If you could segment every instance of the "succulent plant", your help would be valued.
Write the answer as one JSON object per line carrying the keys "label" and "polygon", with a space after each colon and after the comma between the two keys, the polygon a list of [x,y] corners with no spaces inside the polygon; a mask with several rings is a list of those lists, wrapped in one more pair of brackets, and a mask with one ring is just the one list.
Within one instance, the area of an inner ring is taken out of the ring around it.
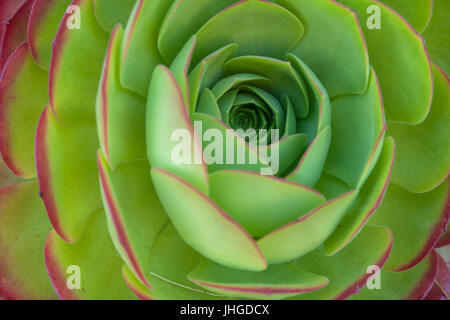
{"label": "succulent plant", "polygon": [[[449,23],[450,3],[446,0],[275,0],[3,0],[0,4],[0,68],[0,150],[4,162],[0,172],[0,297],[7,299],[399,299],[444,299],[450,288],[449,265],[435,249],[450,244],[447,228],[450,212],[448,172],[450,163]],[[187,134],[181,158],[188,161],[173,161],[183,135]],[[381,282],[374,290],[365,285],[376,275]],[[239,130],[256,133],[252,137],[239,134]]]}

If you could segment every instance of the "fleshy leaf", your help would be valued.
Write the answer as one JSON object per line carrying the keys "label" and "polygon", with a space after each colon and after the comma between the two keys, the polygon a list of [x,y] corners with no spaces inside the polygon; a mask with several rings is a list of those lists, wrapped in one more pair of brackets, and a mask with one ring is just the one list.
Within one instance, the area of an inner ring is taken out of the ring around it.
{"label": "fleshy leaf", "polygon": [[332,133],[331,127],[327,126],[320,132],[307,148],[295,169],[285,178],[288,180],[311,187],[315,186],[321,176],[328,152],[331,140]]}
{"label": "fleshy leaf", "polygon": [[210,197],[233,218],[243,226],[253,237],[258,238],[274,230],[291,221],[296,219],[305,213],[322,204],[326,201],[322,195],[314,190],[304,186],[278,178],[270,176],[264,176],[254,172],[231,170],[222,170],[216,172],[210,176]]}
{"label": "fleshy leaf", "polygon": [[36,173],[34,157],[34,144],[36,129],[40,114],[44,108],[48,103],[47,74],[36,65],[31,55],[27,44],[23,43],[12,55],[4,68],[0,85],[0,149],[3,159],[9,168],[17,175],[27,179],[36,177]]}
{"label": "fleshy leaf", "polygon": [[448,198],[450,183],[447,181],[428,193],[424,193],[420,194],[412,193],[393,183],[389,185],[385,198],[375,214],[369,222],[372,224],[385,225],[392,229],[394,236],[394,245],[392,253],[386,265],[387,269],[393,271],[402,271],[410,268],[418,263],[429,254],[445,229],[449,218],[449,210],[450,202]]}
{"label": "fleshy leaf", "polygon": [[103,28],[106,32],[111,32],[116,24],[119,23],[124,27],[127,25],[127,22],[131,12],[137,0],[94,0],[94,4],[95,14],[99,23]]}
{"label": "fleshy leaf", "polygon": [[396,123],[389,124],[387,134],[393,136],[397,145],[397,150],[392,177],[393,182],[413,192],[425,192],[430,191],[445,180],[450,170],[450,151],[448,138],[450,134],[450,87],[449,80],[443,72],[435,65],[433,65],[434,83],[434,93],[433,100],[430,112],[424,122],[417,125],[395,124]]}
{"label": "fleshy leaf", "polygon": [[95,125],[90,122],[78,122],[72,125],[62,125],[55,120],[50,107],[46,107],[38,123],[36,142],[36,155],[37,173],[41,192],[50,220],[57,233],[65,240],[69,242],[74,242],[81,236],[91,214],[101,206],[101,198],[98,181],[98,172],[96,162],[96,152],[98,148]]}
{"label": "fleshy leaf", "polygon": [[[21,5],[17,7],[17,11],[15,11],[13,15],[9,20],[0,22],[3,26],[3,34],[0,34],[2,37],[0,40],[0,68],[2,68],[10,56],[16,49],[20,45],[27,40],[27,23],[33,2],[32,0],[22,1]],[[1,6],[3,7],[3,1]],[[8,4],[5,5],[8,7]]]}
{"label": "fleshy leaf", "polygon": [[291,263],[271,265],[265,270],[261,272],[244,271],[235,269],[231,269],[206,260],[202,260],[198,267],[189,274],[188,278],[195,283],[213,292],[245,298],[258,299],[281,299],[305,292],[316,290],[322,288],[328,284],[327,278],[319,275],[304,271],[296,267]]}
{"label": "fleshy leaf", "polygon": [[50,69],[49,84],[50,104],[56,118],[61,122],[69,124],[81,120],[95,120],[95,105],[97,90],[108,40],[108,35],[98,24],[94,12],[92,0],[75,0],[72,4],[80,7],[80,29],[69,29],[68,26],[73,18],[71,13],[66,12],[62,20],[53,43],[53,48]]}
{"label": "fleshy leaf", "polygon": [[9,20],[16,12],[22,5],[23,3],[27,1],[28,0],[3,0],[1,5],[0,8],[0,20],[5,21]]}
{"label": "fleshy leaf", "polygon": [[449,300],[450,286],[450,264],[447,263],[441,255],[437,252],[439,263],[439,270],[435,280],[434,284],[431,289],[426,296],[424,300]]}
{"label": "fleshy leaf", "polygon": [[368,225],[362,231],[355,240],[337,254],[332,256],[326,256],[321,248],[297,260],[295,264],[304,270],[321,274],[327,277],[330,282],[328,286],[320,290],[303,294],[290,299],[313,300],[340,299],[345,299],[357,292],[366,285],[368,279],[372,274],[368,272],[368,267],[375,266],[382,268],[388,257],[391,251],[393,242],[392,233],[388,228]]}
{"label": "fleshy leaf", "polygon": [[415,29],[418,33],[422,33],[423,31],[428,25],[432,16],[433,10],[433,0],[380,0],[384,3],[390,7],[395,10],[409,22]]}
{"label": "fleshy leaf", "polygon": [[47,71],[49,70],[50,61],[52,52],[52,42],[55,36],[62,17],[66,11],[72,0],[35,0],[32,8],[28,22],[28,43],[30,47],[31,53],[37,64],[42,68]]}
{"label": "fleshy leaf", "polygon": [[333,234],[329,237],[325,243],[325,253],[328,255],[334,254],[340,250],[354,239],[368,220],[379,206],[384,196],[389,183],[391,173],[394,159],[394,140],[389,136],[384,142],[383,148],[375,168],[362,188],[357,199],[347,214],[343,219]]}
{"label": "fleshy leaf", "polygon": [[[230,43],[237,43],[239,46],[239,55],[261,55],[281,59],[299,42],[302,37],[305,29],[299,19],[286,9],[271,2],[263,0],[244,0],[235,3],[217,14],[201,27],[197,33],[198,39],[198,45],[194,54],[193,60],[196,62],[210,53]],[[283,21],[282,25],[279,21]]]}
{"label": "fleshy leaf", "polygon": [[445,71],[447,75],[450,74],[450,57],[448,53],[450,48],[450,38],[446,35],[450,34],[450,25],[448,22],[450,19],[450,3],[446,0],[433,0],[433,11],[431,20],[428,26],[422,34],[425,39],[427,48],[429,51],[431,59],[439,65]]}
{"label": "fleshy leaf", "polygon": [[[423,38],[399,15],[389,7],[375,0],[342,0],[343,4],[356,11],[366,39],[369,53],[371,66],[376,70],[381,86],[386,113],[386,120],[391,121],[402,122],[414,124],[423,121],[428,113],[431,102],[433,90],[431,66],[424,44]],[[368,17],[366,10],[371,5],[379,5],[381,18],[381,29],[369,30],[366,22]]]}
{"label": "fleshy leaf", "polygon": [[358,192],[354,190],[331,200],[304,214],[299,218],[259,239],[257,243],[269,263],[279,263],[288,261],[304,255],[320,246],[331,234],[335,229],[342,218],[357,196]]}
{"label": "fleshy leaf", "polygon": [[[124,300],[135,299],[135,297],[126,285],[121,275],[121,270],[123,262],[117,255],[117,253],[109,237],[103,210],[99,210],[92,215],[81,238],[75,244],[69,244],[61,239],[54,230],[49,233],[45,245],[45,261],[50,278],[55,289],[61,299],[68,300]],[[76,275],[79,274],[80,288],[75,287],[71,290],[71,285],[76,285]]]}
{"label": "fleshy leaf", "polygon": [[[152,167],[156,167],[168,170],[186,180],[204,193],[208,194],[208,181],[207,170],[203,160],[203,156],[200,143],[191,123],[181,90],[174,76],[167,67],[160,65],[154,71],[149,91],[149,97],[147,101],[146,128],[148,158]],[[190,154],[186,156],[187,163],[178,163],[175,158],[174,153],[180,143],[181,142],[177,142],[180,138],[185,140],[188,150]]]}
{"label": "fleshy leaf", "polygon": [[211,90],[214,95],[216,99],[220,99],[224,94],[238,86],[244,84],[252,85],[257,87],[266,89],[270,88],[274,84],[271,80],[266,77],[257,74],[247,73],[237,73],[224,78],[217,82]]}
{"label": "fleshy leaf", "polygon": [[58,299],[49,280],[44,261],[44,244],[46,235],[50,232],[51,226],[47,218],[45,209],[39,196],[38,185],[36,181],[31,181],[8,186],[0,189],[0,298],[11,300],[52,299]]}
{"label": "fleshy leaf", "polygon": [[145,131],[145,102],[137,94],[122,87],[120,83],[120,46],[123,33],[122,27],[119,24],[113,31],[107,51],[98,93],[96,106],[98,135],[103,152],[109,163],[113,168],[121,163],[137,159],[146,159]]}
{"label": "fleshy leaf", "polygon": [[283,61],[261,56],[241,56],[229,60],[225,65],[225,73],[229,75],[244,72],[259,74],[269,79],[273,82],[273,86],[267,91],[281,100],[284,95],[287,95],[292,103],[297,117],[304,117],[308,114],[309,104],[305,85],[302,79],[295,69],[292,66],[290,62]]}
{"label": "fleshy leaf", "polygon": [[163,62],[163,60],[156,45],[158,36],[159,29],[164,17],[172,2],[165,0],[138,0],[135,5],[128,21],[122,43],[121,55],[122,57],[122,66],[121,80],[124,87],[133,91],[139,94],[143,97],[146,97],[153,69],[159,64]]}
{"label": "fleshy leaf", "polygon": [[424,298],[432,286],[437,275],[438,271],[438,255],[433,251],[426,259],[411,269],[401,272],[392,272],[382,269],[380,275],[381,281],[380,290],[364,288],[357,294],[351,297],[352,300],[399,300],[404,299],[415,300],[419,300]]}
{"label": "fleshy leaf", "polygon": [[223,66],[226,61],[235,55],[237,48],[237,44],[230,44],[210,54],[197,64],[193,70],[189,75],[190,102],[189,107],[189,111],[191,112],[195,111],[199,94],[202,90],[209,87],[224,76]]}
{"label": "fleshy leaf", "polygon": [[158,36],[157,45],[166,62],[171,62],[180,50],[183,43],[187,41],[191,35],[196,33],[198,29],[202,26],[212,17],[223,9],[236,2],[235,0],[217,0],[213,1],[207,0],[175,0],[166,14],[164,20],[161,24]]}
{"label": "fleshy leaf", "polygon": [[325,127],[331,123],[331,103],[327,92],[320,81],[306,63],[296,56],[292,54],[288,54],[287,59],[298,73],[302,75],[306,84],[307,89],[307,93],[310,99],[309,114],[303,119],[297,119],[297,127],[298,131],[307,135],[308,139],[308,143],[309,145],[312,141]]}
{"label": "fleshy leaf", "polygon": [[208,88],[205,88],[202,93],[197,107],[197,112],[207,114],[215,118],[221,119],[221,115],[219,107],[217,103],[216,97],[214,95]]}
{"label": "fleshy leaf", "polygon": [[164,170],[152,168],[152,177],[158,195],[172,222],[182,238],[186,243],[206,257],[218,263],[231,267],[247,270],[260,271],[266,269],[267,264],[260,250],[255,242],[242,226],[241,226],[204,194],[185,181],[171,173]]}
{"label": "fleshy leaf", "polygon": [[370,78],[369,86],[366,93],[361,95],[354,95],[339,97],[332,101],[332,124],[331,126],[333,131],[330,148],[324,171],[341,179],[347,183],[350,187],[358,187],[362,185],[373,168],[382,146],[386,127],[384,120],[383,106],[380,89],[377,83],[377,79],[375,74],[372,70]]}
{"label": "fleshy leaf", "polygon": [[141,300],[153,300],[154,298],[150,289],[141,282],[127,266],[128,265],[124,265],[122,269],[122,275],[124,280],[131,291]]}
{"label": "fleshy leaf", "polygon": [[335,1],[325,0],[307,1],[285,0],[275,0],[291,11],[305,23],[306,29],[304,37],[292,52],[304,61],[314,72],[322,82],[327,90],[330,97],[346,94],[354,94],[363,93],[367,85],[369,73],[369,66],[367,50],[362,32],[354,13]]}
{"label": "fleshy leaf", "polygon": [[147,160],[127,162],[111,170],[100,152],[98,158],[100,179],[103,198],[107,215],[109,230],[115,246],[128,266],[133,272],[146,286],[151,287],[145,274],[148,269],[148,250],[152,245],[166,223],[168,219],[158,199],[149,175],[150,169]]}
{"label": "fleshy leaf", "polygon": [[152,287],[151,295],[156,299],[161,300],[197,300],[226,299],[227,297],[215,294],[203,289],[187,279],[187,275],[200,263],[201,256],[184,242],[180,237],[180,235],[175,229],[171,223],[162,232],[151,249],[149,254],[150,264],[150,279]]}

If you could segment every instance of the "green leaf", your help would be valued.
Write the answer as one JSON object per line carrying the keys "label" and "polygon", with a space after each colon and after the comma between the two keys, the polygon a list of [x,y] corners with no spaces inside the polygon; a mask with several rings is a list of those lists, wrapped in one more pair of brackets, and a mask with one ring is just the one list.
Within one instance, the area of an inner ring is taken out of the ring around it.
{"label": "green leaf", "polygon": [[327,285],[329,281],[325,277],[298,269],[291,263],[272,265],[262,272],[245,271],[227,268],[206,260],[202,260],[198,267],[188,275],[189,279],[199,285],[216,293],[252,299],[281,299],[305,292],[319,289]]}
{"label": "green leaf", "polygon": [[392,272],[382,269],[379,276],[381,281],[379,290],[374,289],[370,290],[365,287],[357,294],[349,298],[352,300],[401,300],[405,299],[414,300],[420,300],[424,298],[434,283],[434,281],[438,272],[438,259],[437,254],[433,251],[427,258],[411,269],[401,272]]}
{"label": "green leaf", "polygon": [[133,8],[137,0],[94,0],[94,4],[95,14],[99,24],[100,24],[105,31],[111,32],[116,24],[119,23],[123,26],[126,26],[128,19]]}
{"label": "green leaf", "polygon": [[384,199],[376,214],[371,218],[370,224],[385,225],[392,229],[394,236],[394,246],[390,257],[386,265],[387,269],[393,271],[402,271],[410,268],[426,257],[431,251],[445,229],[449,218],[448,213],[448,195],[450,183],[447,181],[430,192],[418,194],[409,192],[393,183],[390,184]]}
{"label": "green leaf", "polygon": [[[82,236],[76,243],[72,244],[67,243],[59,238],[55,231],[51,231],[47,238],[45,246],[45,260],[52,283],[60,298],[66,300],[124,300],[135,299],[135,297],[126,285],[121,276],[121,269],[124,262],[118,257],[107,231],[106,222],[103,210],[99,210],[93,214]],[[68,284],[74,284],[77,270],[76,267],[78,267],[80,279],[80,288],[69,289]]]}
{"label": "green leaf", "polygon": [[364,226],[365,224],[382,202],[384,196],[389,183],[391,173],[394,160],[394,141],[391,137],[387,137],[384,142],[383,148],[377,163],[373,171],[361,189],[358,197],[355,202],[341,222],[333,234],[329,237],[325,243],[325,254],[331,255],[336,253],[353,240]]}
{"label": "green leaf", "polygon": [[193,60],[198,61],[210,53],[230,43],[237,43],[239,46],[239,55],[261,55],[281,59],[299,42],[302,37],[305,29],[299,19],[286,9],[271,2],[262,0],[243,0],[225,9],[212,18],[200,28],[197,33],[198,39],[198,45]]}
{"label": "green leaf", "polygon": [[189,75],[190,102],[189,107],[189,112],[194,112],[196,108],[199,94],[203,89],[211,87],[216,82],[223,78],[224,75],[223,66],[226,61],[235,55],[237,48],[237,44],[230,44],[214,52],[198,63]]}
{"label": "green leaf", "polygon": [[302,75],[306,84],[307,92],[310,100],[309,114],[303,119],[297,119],[297,127],[298,131],[307,135],[308,139],[308,144],[310,144],[315,137],[328,125],[331,123],[331,103],[327,92],[320,81],[310,68],[303,61],[293,54],[288,54],[287,59],[298,73]]}
{"label": "green leaf", "polygon": [[387,134],[391,135],[395,138],[397,146],[396,156],[392,178],[393,182],[413,192],[425,192],[430,191],[445,180],[450,170],[450,151],[448,138],[450,134],[450,87],[448,79],[441,69],[433,64],[434,84],[434,93],[433,100],[430,112],[426,119],[422,123],[417,125],[395,124],[396,123],[389,124]]}
{"label": "green leaf", "polygon": [[158,48],[167,63],[171,62],[181,49],[183,44],[202,26],[212,17],[220,11],[236,2],[235,0],[217,0],[213,1],[207,0],[175,0],[166,14],[163,21],[160,26],[157,43]]}
{"label": "green leaf", "polygon": [[321,176],[328,152],[331,140],[331,128],[329,125],[320,132],[307,148],[296,167],[286,178],[288,180],[311,187],[315,186]]}
{"label": "green leaf", "polygon": [[248,270],[260,271],[266,269],[267,265],[264,257],[255,242],[242,226],[235,221],[204,194],[185,181],[171,173],[162,169],[152,168],[152,176],[158,195],[172,222],[184,241],[197,251],[206,257],[216,262],[230,267]]}
{"label": "green leaf", "polygon": [[49,79],[49,91],[51,107],[57,119],[62,122],[68,124],[83,120],[95,120],[95,105],[97,90],[108,40],[108,34],[99,26],[95,16],[92,0],[77,0],[76,4],[80,9],[80,29],[69,29],[67,26],[72,18],[72,13],[66,13],[63,18],[54,40]]}
{"label": "green leaf", "polygon": [[98,182],[98,174],[96,162],[96,153],[99,147],[96,135],[96,126],[90,122],[78,122],[72,125],[63,125],[57,122],[49,106],[44,110],[38,125],[36,141],[36,156],[37,172],[41,193],[52,224],[58,234],[65,240],[69,242],[74,242],[81,236],[92,213],[100,207],[102,202]]}
{"label": "green leaf", "polygon": [[345,299],[357,292],[366,285],[368,278],[372,275],[368,271],[368,267],[375,266],[382,268],[388,257],[391,250],[393,241],[392,237],[392,233],[388,228],[368,225],[362,231],[357,238],[337,254],[332,256],[326,256],[321,248],[312,252],[296,261],[295,265],[307,271],[318,273],[327,277],[330,282],[328,286],[320,290],[303,294],[290,299],[297,300],[315,300],[338,299]]}
{"label": "green leaf", "polygon": [[45,238],[51,229],[45,209],[39,196],[39,189],[36,181],[30,181],[4,187],[0,191],[0,270],[0,298],[11,300],[58,299],[50,283],[45,264],[43,255]]}
{"label": "green leaf", "polygon": [[273,86],[267,91],[281,100],[284,95],[287,95],[290,99],[293,105],[297,117],[305,117],[308,113],[309,107],[309,103],[305,85],[302,79],[295,69],[292,66],[290,62],[283,61],[261,56],[241,56],[229,60],[225,65],[225,72],[227,75],[245,72],[259,74],[269,79],[273,82]]}
{"label": "green leaf", "polygon": [[173,61],[170,67],[170,69],[176,79],[181,90],[186,104],[187,106],[189,102],[189,92],[188,73],[193,53],[196,43],[196,36],[194,35],[189,39]]}
{"label": "green leaf", "polygon": [[417,30],[418,33],[422,33],[428,25],[431,19],[433,11],[433,0],[380,0],[384,3],[396,11]]}
{"label": "green leaf", "polygon": [[146,160],[127,162],[111,170],[100,152],[98,158],[100,178],[102,190],[103,201],[107,215],[109,230],[115,246],[122,258],[133,272],[146,286],[150,286],[145,272],[149,269],[148,262],[148,249],[152,246],[162,229],[168,223],[168,218],[160,203],[148,173],[150,172],[150,167]]}
{"label": "green leaf", "polygon": [[212,92],[207,88],[205,88],[202,93],[197,107],[197,112],[206,114],[218,119],[221,119],[221,114],[216,98]]}
{"label": "green leaf", "polygon": [[0,149],[3,159],[8,167],[17,175],[23,178],[28,179],[36,177],[35,159],[34,152],[34,144],[36,129],[40,114],[48,102],[47,73],[40,69],[35,63],[31,55],[27,44],[23,42],[10,57],[3,70],[2,77],[0,84]]}
{"label": "green leaf", "polygon": [[214,294],[202,288],[189,280],[187,276],[200,262],[201,256],[184,242],[171,223],[162,232],[151,249],[149,254],[150,264],[150,279],[153,289],[150,294],[157,299],[164,300],[194,300],[227,299],[222,295]]}
{"label": "green leaf", "polygon": [[354,13],[335,1],[324,0],[308,1],[286,0],[275,0],[288,9],[303,21],[305,25],[305,36],[292,52],[304,61],[314,72],[322,82],[327,90],[330,97],[346,94],[352,94],[363,93],[366,89],[369,73],[369,64],[367,51],[361,29]]}
{"label": "green leaf", "polygon": [[[419,34],[393,10],[381,3],[373,0],[342,0],[343,4],[356,11],[366,39],[370,58],[370,63],[377,73],[382,91],[387,120],[414,124],[423,121],[428,113],[432,97],[432,76],[431,67],[423,41]],[[381,29],[369,30],[366,22],[368,17],[366,10],[371,5],[379,5],[381,18]]]}
{"label": "green leaf", "polygon": [[132,12],[131,13],[126,27],[121,49],[122,64],[121,65],[121,82],[124,87],[133,91],[146,98],[153,69],[159,64],[164,63],[156,45],[160,26],[171,4],[171,1],[163,0],[137,0]]}
{"label": "green leaf", "polygon": [[324,169],[326,173],[333,175],[343,180],[351,187],[360,187],[370,173],[379,155],[383,142],[385,130],[384,116],[380,90],[378,86],[375,73],[372,70],[369,86],[366,93],[362,95],[354,95],[339,97],[332,101],[332,124],[331,126],[333,131],[329,153]]}
{"label": "green leaf", "polygon": [[258,240],[258,245],[269,263],[279,263],[288,261],[304,255],[320,246],[332,233],[357,196],[357,191],[353,190],[329,201],[302,215],[297,219],[281,227]]}
{"label": "green leaf", "polygon": [[212,88],[211,90],[214,95],[216,99],[220,99],[224,94],[233,89],[241,85],[241,84],[245,84],[254,86],[268,90],[267,89],[274,85],[272,81],[266,77],[257,74],[251,73],[236,73],[218,81]]}
{"label": "green leaf", "polygon": [[259,174],[245,171],[229,170],[224,170],[213,173],[210,177],[210,197],[233,218],[243,226],[254,238],[259,238],[289,222],[298,218],[305,213],[326,202],[325,198],[319,193],[314,190],[299,184],[293,183],[276,177],[259,175]]}
{"label": "green leaf", "polygon": [[37,64],[46,71],[48,71],[52,52],[52,42],[54,38],[62,17],[64,16],[66,10],[70,4],[72,0],[35,0],[30,15],[28,22],[28,43],[30,47],[31,53]]}
{"label": "green leaf", "polygon": [[146,158],[145,130],[145,103],[138,95],[133,92],[123,88],[120,83],[120,46],[123,33],[123,29],[119,24],[113,31],[107,51],[98,93],[96,106],[98,135],[101,147],[109,164],[114,168],[121,163],[137,159],[142,159]]}
{"label": "green leaf", "polygon": [[[148,158],[152,167],[156,167],[170,171],[184,179],[207,195],[208,191],[208,179],[206,165],[204,164],[201,145],[191,123],[181,90],[172,73],[164,66],[157,66],[154,71],[149,91],[149,97],[147,101],[146,128]],[[189,163],[176,163],[173,158],[173,153],[175,149],[180,142],[175,141],[174,134],[181,131],[188,134],[188,147],[190,155],[187,159]]]}
{"label": "green leaf", "polygon": [[445,71],[447,75],[450,74],[450,58],[448,54],[450,47],[450,39],[446,35],[450,33],[450,25],[447,23],[450,19],[450,3],[446,0],[433,0],[433,11],[431,20],[428,26],[422,34],[425,39],[427,48],[429,52],[431,59],[439,65]]}

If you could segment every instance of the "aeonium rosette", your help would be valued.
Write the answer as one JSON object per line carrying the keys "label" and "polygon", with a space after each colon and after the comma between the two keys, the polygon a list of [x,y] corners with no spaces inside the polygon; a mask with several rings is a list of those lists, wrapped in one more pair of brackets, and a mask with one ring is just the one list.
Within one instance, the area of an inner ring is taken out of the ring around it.
{"label": "aeonium rosette", "polygon": [[[276,0],[113,0],[11,0],[0,3],[2,45],[0,63],[4,65],[0,85],[0,149],[7,168],[2,169],[3,187],[0,191],[0,295],[7,299],[133,299],[200,299],[263,298],[278,299],[409,298],[441,298],[450,285],[447,263],[433,248],[448,244],[448,234],[443,234],[448,222],[449,116],[448,46],[441,28],[448,28],[449,5],[443,0],[412,1],[406,10],[394,1],[358,0]],[[364,288],[374,272],[380,271],[377,291]],[[368,22],[368,8],[374,9],[381,23],[377,28]]]}

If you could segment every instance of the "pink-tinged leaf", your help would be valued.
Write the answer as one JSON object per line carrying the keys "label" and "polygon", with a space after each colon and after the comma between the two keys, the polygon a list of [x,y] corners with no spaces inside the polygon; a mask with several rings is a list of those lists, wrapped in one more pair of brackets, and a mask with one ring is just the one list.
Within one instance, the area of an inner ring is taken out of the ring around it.
{"label": "pink-tinged leaf", "polygon": [[3,21],[7,21],[12,18],[12,17],[16,11],[28,0],[2,0],[2,2],[0,6],[0,20]]}
{"label": "pink-tinged leaf", "polygon": [[52,43],[65,12],[72,0],[34,0],[28,23],[28,27],[27,36],[32,55],[38,65],[48,72],[50,61],[52,49]]}
{"label": "pink-tinged leaf", "polygon": [[295,264],[304,270],[320,274],[326,276],[330,282],[328,286],[323,289],[293,297],[292,299],[310,300],[337,299],[345,299],[358,292],[366,285],[368,278],[372,275],[368,271],[369,267],[374,266],[383,267],[391,251],[393,242],[392,232],[388,228],[376,226],[368,225],[360,232],[357,238],[335,255],[331,256],[326,256],[322,248],[316,250],[303,257],[296,260]]}
{"label": "pink-tinged leaf", "polygon": [[281,299],[303,293],[320,289],[324,287],[328,284],[328,279],[320,275],[304,271],[290,263],[271,265],[265,270],[261,272],[253,272],[227,268],[207,260],[203,260],[188,276],[189,280],[213,292],[235,297],[255,299]]}
{"label": "pink-tinged leaf", "polygon": [[206,257],[216,262],[227,266],[246,270],[261,271],[266,269],[267,263],[255,241],[242,226],[235,221],[206,195],[189,183],[172,173],[158,168],[153,168],[151,172],[156,191],[163,206],[182,239],[193,248]]}
{"label": "pink-tinged leaf", "polygon": [[161,0],[154,0],[150,1],[144,0],[138,0],[130,16],[126,27],[121,49],[122,63],[121,81],[124,87],[133,91],[145,98],[148,93],[148,89],[153,69],[159,64],[164,63],[156,45],[159,29],[166,13],[173,1]]}
{"label": "pink-tinged leaf", "polygon": [[426,296],[425,300],[450,300],[450,264],[446,262],[440,254],[437,254],[439,261],[439,270],[433,286]]}
{"label": "pink-tinged leaf", "polygon": [[39,183],[43,199],[53,226],[58,234],[66,241],[74,243],[82,234],[91,214],[100,207],[102,203],[98,181],[98,172],[96,160],[96,153],[98,149],[98,144],[95,125],[90,122],[78,122],[72,125],[63,125],[57,122],[49,106],[42,113],[38,126],[36,141],[36,160]]}
{"label": "pink-tinged leaf", "polygon": [[377,163],[373,171],[360,191],[358,198],[338,226],[333,234],[329,237],[325,243],[325,252],[329,255],[334,254],[340,250],[354,239],[375,211],[380,205],[388,187],[394,159],[395,148],[393,139],[389,137],[384,140],[383,148]]}
{"label": "pink-tinged leaf", "polygon": [[29,16],[33,2],[33,0],[26,0],[17,10],[14,14],[9,21],[1,21],[0,23],[5,25],[5,29],[1,43],[0,52],[0,68],[2,68],[9,57],[19,45],[23,42],[27,40],[27,25]]}
{"label": "pink-tinged leaf", "polygon": [[46,215],[45,209],[39,196],[39,189],[36,181],[30,181],[4,187],[0,191],[0,299],[28,300],[35,299],[58,299],[51,285],[44,263],[44,245],[46,234],[51,231],[51,226]]}
{"label": "pink-tinged leaf", "polygon": [[[147,101],[146,124],[146,138],[148,159],[152,167],[157,167],[171,172],[177,175],[191,184],[202,192],[208,194],[209,185],[207,170],[203,157],[200,140],[192,125],[181,89],[173,74],[167,67],[160,65],[154,70],[149,90],[149,97]],[[187,135],[183,136],[191,142],[188,147],[190,152],[189,159],[178,164],[177,155],[174,156],[174,151],[179,144],[179,140],[173,138],[175,134],[181,132]]]}
{"label": "pink-tinged leaf", "polygon": [[422,123],[415,125],[392,123],[388,125],[387,135],[391,135],[395,139],[397,147],[397,151],[391,181],[412,192],[421,193],[431,191],[446,179],[450,171],[450,150],[449,146],[450,126],[450,81],[447,76],[437,65],[433,64],[432,67],[433,71],[434,87],[433,99],[430,112],[427,117]]}
{"label": "pink-tinged leaf", "polygon": [[98,158],[100,180],[103,198],[106,209],[110,233],[115,246],[128,266],[141,282],[150,288],[147,272],[149,268],[148,250],[153,244],[163,228],[168,223],[168,218],[161,205],[154,189],[151,179],[148,175],[151,169],[146,160],[128,162],[119,166],[113,170],[108,165],[103,155],[99,151]]}
{"label": "pink-tinged leaf", "polygon": [[35,161],[34,156],[34,144],[36,129],[40,114],[44,108],[48,103],[47,74],[36,65],[31,55],[27,44],[23,42],[9,58],[4,68],[0,85],[0,149],[3,159],[9,168],[17,175],[23,178],[27,179],[36,177]]}
{"label": "pink-tinged leaf", "polygon": [[122,278],[121,271],[123,264],[110,239],[103,210],[98,210],[91,217],[81,238],[75,244],[70,244],[61,239],[54,230],[48,234],[45,245],[45,261],[50,278],[59,297],[65,300],[124,300],[135,299],[135,297]]}
{"label": "pink-tinged leaf", "polygon": [[103,30],[98,23],[94,14],[93,0],[74,0],[71,4],[80,7],[80,29],[72,29],[68,27],[74,18],[71,12],[66,12],[62,20],[54,40],[50,67],[49,84],[50,104],[57,121],[68,124],[83,120],[95,120],[95,106],[98,85],[108,41],[108,33]]}
{"label": "pink-tinged leaf", "polygon": [[124,265],[122,269],[122,275],[127,285],[132,292],[141,300],[154,300],[154,296],[153,298],[152,293],[148,288],[138,280],[134,274],[127,266],[128,265]]}
{"label": "pink-tinged leaf", "polygon": [[436,245],[437,248],[443,247],[449,245],[450,245],[450,222],[449,222],[446,228],[446,231],[443,233],[438,242]]}
{"label": "pink-tinged leaf", "polygon": [[428,257],[412,268],[408,270],[400,272],[391,272],[383,268],[378,276],[380,277],[380,289],[369,289],[365,287],[357,294],[351,297],[352,300],[419,300],[424,298],[428,293],[433,285],[438,274],[439,266],[439,260],[436,252],[432,251]]}
{"label": "pink-tinged leaf", "polygon": [[358,195],[358,190],[353,190],[335,198],[325,203],[302,215],[297,219],[277,229],[258,240],[258,245],[269,263],[280,263],[295,259],[302,256],[319,247],[332,233]]}
{"label": "pink-tinged leaf", "polygon": [[409,269],[417,264],[430,254],[440,237],[444,232],[450,217],[450,197],[448,196],[450,189],[450,182],[447,180],[438,187],[427,193],[412,193],[393,183],[389,185],[387,192],[381,205],[369,222],[372,224],[387,226],[392,229],[394,236],[394,246],[390,257],[386,265],[387,270],[396,271],[401,271]]}
{"label": "pink-tinged leaf", "polygon": [[102,150],[109,164],[113,168],[121,163],[133,160],[146,158],[145,129],[145,103],[138,95],[133,92],[123,88],[120,83],[120,48],[123,32],[123,28],[118,24],[112,33],[106,54],[100,85],[97,96],[97,102],[96,106],[98,134]]}

